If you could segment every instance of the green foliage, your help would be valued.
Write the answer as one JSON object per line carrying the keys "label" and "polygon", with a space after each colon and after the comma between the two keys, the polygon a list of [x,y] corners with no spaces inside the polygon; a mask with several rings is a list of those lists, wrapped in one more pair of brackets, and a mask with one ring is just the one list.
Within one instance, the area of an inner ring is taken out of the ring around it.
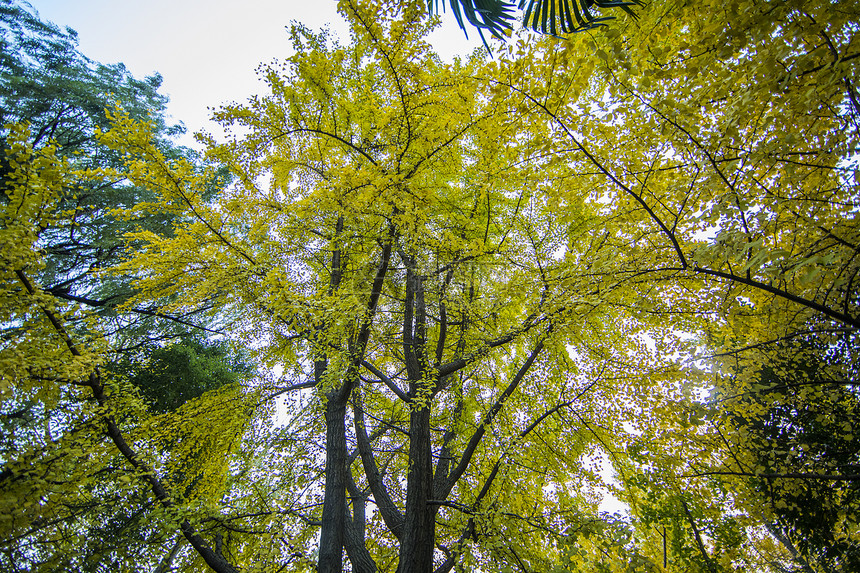
{"label": "green foliage", "polygon": [[133,359],[127,356],[111,367],[111,371],[127,380],[140,391],[141,396],[150,406],[153,412],[163,413],[174,411],[186,402],[201,395],[205,392],[230,385],[236,385],[251,373],[251,368],[242,358],[231,352],[225,342],[211,343],[197,338],[185,337],[165,346],[150,347],[138,352]]}
{"label": "green foliage", "polygon": [[[478,33],[485,42],[483,31],[487,30],[494,37],[501,40],[511,28],[510,22],[513,18],[514,4],[503,0],[450,0],[449,5],[459,26],[467,35],[466,22],[477,29]],[[427,8],[430,13],[439,12],[439,0],[427,0]]]}
{"label": "green foliage", "polygon": [[[737,459],[749,474],[773,477],[750,477],[750,488],[758,493],[775,528],[796,547],[803,558],[827,571],[851,570],[860,566],[860,544],[855,533],[860,513],[860,484],[856,478],[860,464],[860,447],[855,435],[855,426],[860,414],[860,400],[852,386],[843,386],[844,371],[832,367],[826,349],[801,343],[781,345],[769,353],[767,362],[751,375],[755,381],[751,391],[730,398],[731,433],[727,436],[736,452]],[[856,479],[833,480],[832,476],[852,476]],[[728,386],[722,393],[738,391],[736,386]]]}
{"label": "green foliage", "polygon": [[[173,158],[192,157],[189,150],[176,147],[169,140],[184,128],[166,124],[166,96],[157,92],[162,80],[157,74],[142,80],[135,79],[122,64],[106,65],[92,61],[78,51],[76,32],[40,20],[29,5],[11,0],[3,0],[0,10],[0,29],[3,47],[0,62],[0,141],[4,150],[8,149],[8,124],[28,125],[30,142],[34,148],[48,146],[73,169],[57,192],[56,212],[62,215],[46,222],[37,232],[38,247],[44,252],[43,265],[33,277],[54,297],[83,304],[116,321],[116,310],[131,294],[128,277],[106,280],[98,271],[119,262],[127,251],[122,236],[138,228],[153,229],[163,233],[169,232],[172,217],[162,214],[130,219],[119,217],[115,211],[147,200],[151,192],[114,177],[110,170],[121,167],[121,158],[96,143],[96,134],[111,125],[105,109],[119,106],[131,116],[151,124],[160,149]],[[117,321],[114,328],[130,330],[137,339],[145,333],[154,338],[183,331],[158,313],[156,304]]]}
{"label": "green foliage", "polygon": [[166,96],[157,93],[162,77],[154,75],[143,80],[135,79],[122,64],[106,65],[92,61],[78,51],[76,31],[40,20],[29,4],[15,0],[4,0],[0,6],[0,29],[2,33],[2,58],[0,62],[0,124],[29,123],[35,148],[50,142],[58,148],[58,153],[67,156],[80,152],[79,160],[90,164],[107,159],[92,140],[95,130],[109,125],[103,110],[120,101],[138,118],[158,122],[158,131],[168,137],[182,131],[180,126],[168,127],[164,122]]}
{"label": "green foliage", "polygon": [[[74,33],[40,21],[28,5],[5,1],[0,6],[0,99],[2,158],[0,165],[0,259],[3,271],[0,289],[2,340],[0,347],[0,567],[5,571],[113,571],[120,567],[154,567],[174,543],[177,524],[227,488],[228,458],[254,411],[244,400],[248,368],[238,362],[218,364],[226,355],[222,348],[195,342],[185,343],[185,363],[177,351],[158,358],[186,369],[173,375],[184,386],[162,406],[181,410],[182,422],[152,418],[135,387],[103,366],[127,350],[184,330],[191,322],[164,314],[161,302],[120,315],[116,309],[131,293],[129,277],[106,280],[98,274],[103,266],[116,263],[128,251],[122,235],[135,227],[170,231],[170,215],[130,219],[118,217],[114,209],[138,204],[152,192],[124,184],[113,169],[121,166],[120,158],[96,142],[96,134],[110,123],[104,108],[120,105],[137,118],[149,120],[161,149],[174,159],[187,153],[166,141],[177,132],[163,123],[165,98],[157,92],[160,77],[137,81],[121,66],[103,66],[78,53]],[[160,427],[186,437],[180,446],[157,432]],[[168,385],[149,385],[154,400],[167,397]],[[161,492],[165,482],[180,490],[175,502]],[[224,392],[201,396],[206,389],[228,384],[230,399]],[[144,427],[148,431],[130,446],[125,436],[139,435]],[[134,450],[146,442],[152,449],[139,455]],[[171,319],[167,325],[153,325],[152,318]],[[156,472],[174,472],[162,482]]]}
{"label": "green foliage", "polygon": [[535,31],[556,36],[562,34],[570,34],[598,28],[608,21],[615,17],[604,14],[615,14],[615,10],[608,11],[607,9],[621,9],[632,17],[636,17],[635,13],[631,7],[644,5],[641,0],[520,0],[518,6],[520,10],[526,9],[522,20],[524,27],[530,28]]}

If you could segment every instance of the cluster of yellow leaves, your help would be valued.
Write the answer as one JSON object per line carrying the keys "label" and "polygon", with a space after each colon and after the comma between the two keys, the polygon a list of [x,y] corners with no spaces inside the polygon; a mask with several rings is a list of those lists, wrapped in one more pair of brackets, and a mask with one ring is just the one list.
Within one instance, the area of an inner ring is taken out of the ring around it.
{"label": "cluster of yellow leaves", "polygon": [[[710,468],[737,467],[744,436],[732,436],[728,447],[720,433],[731,426],[707,427],[703,410],[709,391],[729,386],[734,397],[763,391],[753,380],[763,366],[774,363],[773,340],[815,336],[822,346],[848,344],[858,324],[857,287],[860,226],[855,165],[858,136],[856,23],[860,17],[857,2],[678,2],[651,3],[633,18],[559,42],[551,39],[514,45],[487,73],[492,95],[501,99],[513,90],[524,95],[520,112],[531,121],[545,121],[551,134],[549,149],[572,165],[575,176],[548,188],[549,204],[558,205],[584,188],[595,215],[586,234],[571,244],[583,265],[600,278],[600,292],[615,291],[610,304],[621,306],[657,346],[663,359],[689,358],[697,348],[704,354],[727,352],[722,359],[694,362],[674,373],[631,361],[627,389],[618,393],[641,417],[627,421],[639,434],[640,462],[680,491],[722,508],[696,518],[716,531],[730,531],[719,515],[763,503],[737,479],[679,478]],[[731,399],[722,405],[731,414],[752,418],[765,414],[764,404]],[[699,484],[724,483],[737,498],[717,500]],[[642,509],[632,488],[626,498],[637,513]],[[689,520],[680,519],[687,543],[693,539]],[[751,533],[763,517],[757,515],[742,524]],[[733,550],[724,544],[712,557],[731,556]],[[830,374],[835,381],[846,376],[836,368]],[[842,437],[854,429],[836,424]],[[765,536],[754,535],[757,544],[766,544]],[[725,419],[708,411],[708,420]],[[610,439],[623,444],[624,434]],[[736,563],[752,558],[748,551]]]}
{"label": "cluster of yellow leaves", "polygon": [[177,497],[187,503],[189,507],[199,507],[206,512],[218,512],[219,503],[230,486],[230,464],[246,430],[253,410],[248,407],[248,396],[241,387],[228,386],[206,393],[198,398],[190,400],[175,411],[151,417],[135,429],[139,439],[148,444],[151,451],[163,451],[166,459],[162,464],[161,470],[173,488]]}
{"label": "cluster of yellow leaves", "polygon": [[2,192],[5,196],[0,213],[0,261],[3,271],[0,289],[0,321],[13,327],[13,335],[0,350],[0,398],[9,399],[20,391],[19,397],[34,392],[33,396],[50,404],[56,402],[58,389],[55,380],[82,380],[95,365],[93,356],[70,357],[65,342],[46,319],[43,309],[57,310],[53,298],[34,287],[31,293],[25,284],[27,272],[40,269],[43,263],[38,243],[39,233],[62,215],[55,212],[60,193],[66,183],[66,168],[62,160],[57,158],[50,147],[34,150],[28,144],[28,131],[25,125],[9,125]]}

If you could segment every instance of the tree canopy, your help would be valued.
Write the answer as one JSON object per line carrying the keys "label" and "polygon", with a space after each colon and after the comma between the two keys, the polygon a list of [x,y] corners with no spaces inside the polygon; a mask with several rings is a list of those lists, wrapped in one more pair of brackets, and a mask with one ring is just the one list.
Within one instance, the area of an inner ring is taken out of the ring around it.
{"label": "tree canopy", "polygon": [[[158,300],[144,306],[120,308],[133,291],[131,276],[105,277],[99,271],[120,261],[133,247],[122,236],[136,227],[169,231],[172,216],[165,214],[138,219],[120,216],[117,211],[146,199],[152,192],[103,175],[121,166],[121,158],[96,141],[98,130],[110,128],[105,106],[121,105],[134,117],[151,123],[157,146],[171,157],[190,157],[190,153],[169,143],[179,128],[166,126],[164,96],[158,93],[159,76],[137,81],[121,65],[107,66],[91,61],[78,51],[75,33],[40,21],[29,5],[4,1],[0,6],[3,51],[0,63],[0,113],[5,124],[0,132],[3,155],[0,182],[3,194],[1,226],[3,270],[2,364],[0,422],[2,441],[0,479],[1,532],[0,569],[106,571],[176,534],[151,524],[149,493],[138,491],[118,459],[134,452],[120,429],[127,432],[130,420],[150,419],[153,453],[178,465],[202,456],[152,432],[159,425],[174,438],[186,429],[154,418],[153,413],[180,409],[187,399],[224,386],[236,387],[249,370],[230,360],[226,345],[202,341],[200,326],[212,326],[197,310],[186,318],[169,314]],[[107,394],[130,398],[118,411],[107,405]],[[157,382],[145,375],[157,367]],[[115,444],[106,446],[106,428]],[[139,397],[148,401],[155,410],[149,411]],[[183,343],[169,344],[179,334]]]}
{"label": "tree canopy", "polygon": [[[81,160],[19,118],[4,131],[3,277],[2,426],[8,434],[0,461],[0,560],[9,570],[298,571],[848,571],[858,560],[857,336],[860,232],[856,170],[858,127],[856,37],[860,8],[855,2],[654,2],[567,38],[523,37],[489,60],[481,54],[445,64],[425,41],[433,23],[415,2],[341,0],[339,8],[352,27],[348,41],[295,24],[289,29],[295,55],[260,68],[268,93],[214,112],[228,137],[204,136],[205,158],[167,145],[165,124],[141,116],[135,102],[107,102],[104,122],[68,124],[88,134]],[[77,188],[89,189],[121,229],[116,254],[87,269],[76,295],[57,286],[53,229],[77,229],[67,202]],[[177,330],[125,328],[124,317],[142,314],[200,330],[167,343]],[[112,315],[101,312],[91,285],[122,285]],[[625,504],[623,514],[600,511],[609,493]],[[485,27],[492,13],[472,4],[474,17]],[[216,330],[230,340],[206,340]]]}

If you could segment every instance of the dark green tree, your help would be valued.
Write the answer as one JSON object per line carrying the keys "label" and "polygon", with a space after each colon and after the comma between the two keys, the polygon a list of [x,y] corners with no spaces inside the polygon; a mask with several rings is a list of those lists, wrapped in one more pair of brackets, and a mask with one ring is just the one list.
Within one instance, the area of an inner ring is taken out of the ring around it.
{"label": "dark green tree", "polygon": [[[10,0],[0,0],[0,143],[6,150],[7,124],[24,123],[29,125],[32,146],[54,145],[59,156],[82,168],[108,168],[120,166],[119,157],[96,142],[96,134],[110,125],[105,109],[120,107],[132,117],[150,122],[159,141],[159,147],[168,157],[194,159],[193,151],[174,145],[171,139],[185,130],[181,125],[169,125],[166,112],[167,97],[158,92],[162,79],[158,74],[137,80],[122,64],[108,65],[92,61],[78,50],[76,32],[39,19],[38,15],[29,3]],[[72,214],[40,232],[40,243],[46,254],[46,266],[34,278],[49,293],[61,300],[79,303],[115,318],[114,309],[129,297],[131,290],[127,277],[109,279],[97,276],[98,270],[116,263],[127,251],[123,236],[134,229],[143,228],[169,233],[172,218],[163,214],[128,220],[114,216],[114,209],[128,207],[147,199],[150,192],[121,181],[76,182],[64,192],[60,210]],[[154,305],[146,308],[134,308],[115,324],[114,330],[125,330],[127,344],[142,337],[165,338],[180,334],[203,323],[194,317],[167,315]],[[213,180],[213,193],[219,185]]]}
{"label": "dark green tree", "polygon": [[743,402],[732,416],[744,453],[737,458],[755,466],[749,484],[759,492],[773,516],[771,530],[774,535],[797,553],[799,560],[814,569],[829,572],[860,570],[860,544],[853,533],[860,519],[860,443],[857,439],[860,399],[857,393],[857,381],[846,368],[832,367],[839,364],[845,348],[834,345],[828,348],[810,341],[780,345],[775,359],[760,368],[757,375],[759,383],[755,390],[738,399]]}
{"label": "dark green tree", "polygon": [[[150,569],[141,555],[146,555],[155,567],[163,558],[165,568],[184,546],[175,533],[153,523],[150,512],[158,503],[151,493],[128,481],[128,464],[113,450],[104,450],[106,428],[93,408],[92,399],[75,390],[79,380],[70,380],[52,400],[43,401],[15,380],[0,403],[0,496],[10,499],[33,492],[43,501],[3,524],[8,535],[0,535],[0,571],[117,571],[132,564]],[[60,191],[59,217],[47,217],[38,230],[38,246],[44,254],[44,266],[11,269],[54,298],[51,304],[74,338],[86,341],[89,327],[80,317],[95,313],[111,347],[105,371],[114,391],[134,385],[155,413],[170,413],[204,392],[239,383],[251,368],[228,352],[226,344],[207,341],[203,335],[216,329],[204,305],[185,314],[165,313],[160,304],[119,309],[132,293],[132,277],[105,277],[97,271],[114,264],[132,248],[123,237],[129,231],[141,228],[169,234],[175,219],[169,215],[147,215],[129,219],[115,216],[113,211],[148,200],[150,192],[122,180],[72,181]],[[92,61],[78,50],[76,32],[41,20],[31,4],[13,0],[0,0],[0,201],[5,201],[14,187],[10,135],[13,123],[28,125],[32,148],[52,147],[57,157],[82,170],[120,167],[121,158],[97,142],[98,131],[110,128],[106,109],[118,108],[152,125],[161,152],[168,158],[196,160],[192,151],[172,143],[183,127],[167,124],[166,97],[159,92],[160,75],[137,79],[121,64],[107,65]],[[13,321],[0,324],[0,340],[7,351],[28,334],[22,323]],[[137,421],[133,416],[116,414],[119,428],[132,432]],[[39,515],[39,506],[53,505],[51,519]],[[172,455],[170,444],[160,445],[163,458]],[[29,377],[59,376],[32,369]],[[218,191],[220,182],[212,180],[211,193]],[[193,488],[188,485],[178,492],[187,496]],[[56,469],[60,465],[71,468],[65,475]],[[11,288],[24,288],[16,280]]]}
{"label": "dark green tree", "polygon": [[154,412],[164,413],[175,410],[189,400],[198,397],[207,391],[238,383],[243,375],[249,374],[252,368],[244,357],[232,351],[225,342],[210,342],[198,337],[186,336],[171,344],[165,345],[151,345],[131,357],[127,355],[113,368],[114,372],[128,379],[138,390]]}

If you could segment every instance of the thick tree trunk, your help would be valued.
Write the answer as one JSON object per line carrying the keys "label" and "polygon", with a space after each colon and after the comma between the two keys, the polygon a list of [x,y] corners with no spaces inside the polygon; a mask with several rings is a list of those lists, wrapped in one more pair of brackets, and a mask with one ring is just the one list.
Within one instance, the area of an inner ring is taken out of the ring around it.
{"label": "thick tree trunk", "polygon": [[318,569],[319,573],[341,573],[343,569],[343,553],[346,518],[347,449],[346,444],[345,419],[346,402],[337,396],[338,392],[333,392],[326,406],[326,450],[325,489]]}
{"label": "thick tree trunk", "polygon": [[433,481],[430,428],[430,406],[412,412],[410,416],[410,440],[409,463],[406,503],[406,512],[402,540],[399,557],[398,573],[432,573],[435,537],[435,521],[436,507],[428,503],[433,494]]}

